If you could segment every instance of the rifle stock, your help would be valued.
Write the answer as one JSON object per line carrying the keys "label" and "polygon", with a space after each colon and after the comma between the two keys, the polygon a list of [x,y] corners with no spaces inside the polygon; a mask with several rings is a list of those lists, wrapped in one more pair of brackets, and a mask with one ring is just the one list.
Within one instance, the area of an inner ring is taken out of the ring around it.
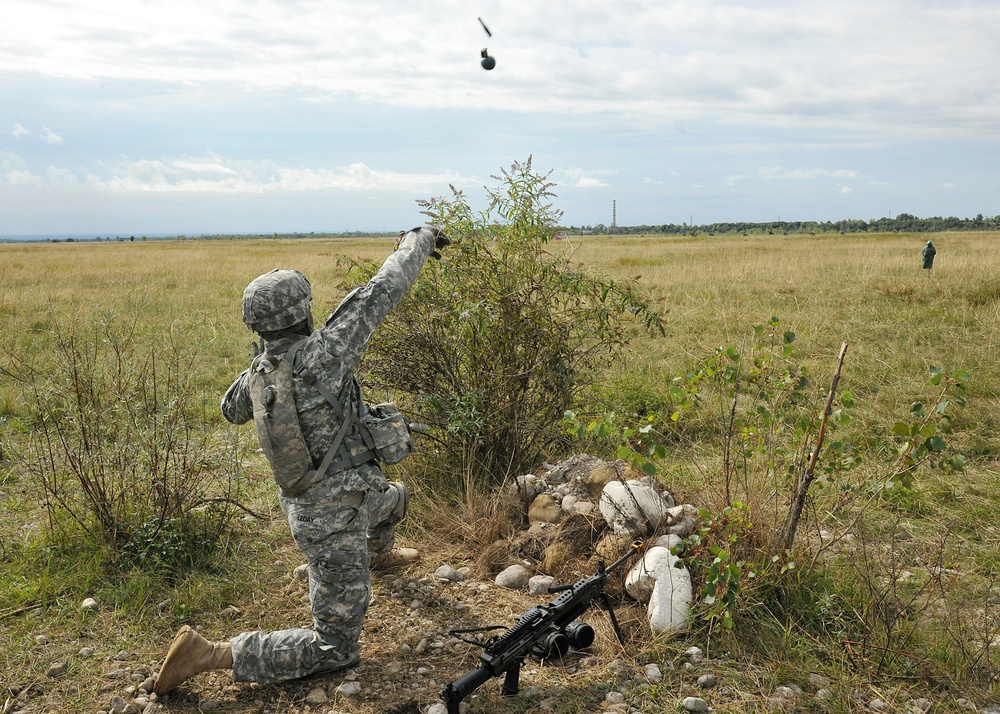
{"label": "rifle stock", "polygon": [[602,599],[608,609],[617,636],[623,647],[625,642],[604,589],[611,573],[643,549],[641,541],[636,541],[626,553],[607,568],[600,562],[596,573],[582,578],[574,583],[549,588],[549,593],[561,593],[547,605],[532,607],[519,618],[516,624],[501,635],[485,642],[479,666],[444,687],[441,696],[447,706],[447,714],[459,714],[459,704],[490,679],[504,675],[502,694],[510,697],[519,692],[519,673],[526,657],[532,655],[542,659],[561,657],[572,645],[582,649],[593,643],[594,631],[590,626],[576,620],[590,607],[596,597]]}

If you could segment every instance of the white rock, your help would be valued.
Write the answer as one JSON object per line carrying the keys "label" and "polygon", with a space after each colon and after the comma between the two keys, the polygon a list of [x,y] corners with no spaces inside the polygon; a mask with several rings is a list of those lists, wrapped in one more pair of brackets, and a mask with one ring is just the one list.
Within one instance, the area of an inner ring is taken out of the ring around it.
{"label": "white rock", "polygon": [[600,512],[614,532],[636,535],[653,533],[667,517],[667,507],[656,491],[650,486],[637,481],[611,481],[604,487],[599,503]]}
{"label": "white rock", "polygon": [[686,626],[690,612],[693,594],[690,573],[684,568],[671,568],[671,575],[657,580],[648,605],[647,613],[652,631],[659,633],[673,634],[682,631]]}
{"label": "white rock", "polygon": [[81,610],[86,611],[96,611],[100,608],[97,602],[94,598],[87,597],[80,605]]}
{"label": "white rock", "polygon": [[293,570],[292,575],[293,579],[299,582],[308,582],[309,579],[308,564],[300,564]]}
{"label": "white rock", "polygon": [[355,696],[360,693],[362,688],[360,683],[355,681],[345,681],[335,689],[336,693],[344,696],[351,697]]}
{"label": "white rock", "polygon": [[446,565],[442,565],[434,572],[434,576],[439,579],[454,582],[460,582],[465,580],[465,578],[461,573],[450,566]]}
{"label": "white rock", "polygon": [[530,503],[542,490],[538,488],[537,481],[537,477],[532,474],[526,474],[517,477],[509,488],[511,496],[518,498],[525,503]]}
{"label": "white rock", "polygon": [[590,501],[586,500],[582,500],[576,502],[573,506],[573,512],[585,515],[590,514],[594,509],[594,504]]}
{"label": "white rock", "polygon": [[328,699],[327,692],[321,687],[315,687],[306,696],[305,701],[310,704],[315,705],[325,703]]}
{"label": "white rock", "polygon": [[507,568],[496,576],[495,581],[497,585],[503,587],[511,589],[519,589],[524,587],[530,578],[530,574],[525,567],[519,564],[515,564]]}
{"label": "white rock", "polygon": [[662,535],[654,542],[654,546],[659,546],[671,549],[681,545],[683,541],[679,535],[674,534]]}
{"label": "white rock", "polygon": [[645,552],[642,559],[632,567],[625,579],[625,590],[638,601],[648,603],[647,613],[652,631],[660,633],[676,633],[686,626],[693,598],[693,593],[690,573],[684,568],[675,567],[680,559],[663,546],[654,546]]}
{"label": "white rock", "polygon": [[652,683],[657,683],[662,681],[663,677],[662,671],[658,665],[654,663],[652,663],[645,666],[645,676],[647,680]]}
{"label": "white rock", "polygon": [[563,511],[567,512],[571,512],[576,504],[579,500],[578,496],[571,494],[567,494],[562,497],[561,503],[561,507]]}
{"label": "white rock", "polygon": [[698,515],[698,510],[693,504],[681,504],[667,509],[667,514],[671,523],[685,518],[691,518],[696,519]]}
{"label": "white rock", "polygon": [[528,581],[528,594],[533,595],[548,594],[548,589],[556,580],[554,576],[546,575],[537,575],[532,577]]}
{"label": "white rock", "polygon": [[697,713],[709,712],[709,704],[703,699],[695,697],[686,697],[682,702],[682,706],[685,711]]}

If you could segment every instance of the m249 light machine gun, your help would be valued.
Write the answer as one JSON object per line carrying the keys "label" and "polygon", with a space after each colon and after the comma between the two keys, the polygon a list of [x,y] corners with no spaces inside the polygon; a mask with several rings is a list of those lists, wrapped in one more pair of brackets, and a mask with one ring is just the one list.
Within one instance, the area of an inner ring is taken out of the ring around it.
{"label": "m249 light machine gun", "polygon": [[[600,561],[597,572],[571,584],[549,587],[549,593],[561,593],[547,605],[533,607],[523,614],[515,625],[502,634],[481,642],[467,641],[482,646],[484,650],[480,658],[480,666],[445,686],[441,696],[447,706],[447,714],[458,714],[460,703],[489,679],[505,675],[501,694],[509,696],[518,694],[520,669],[528,655],[543,659],[561,658],[571,646],[582,650],[593,643],[595,634],[591,626],[577,620],[590,606],[595,599],[600,599],[607,609],[618,640],[624,647],[625,641],[605,588],[611,573],[643,549],[642,541],[635,541],[627,552],[609,566]],[[450,634],[458,635],[500,628],[489,627],[466,630],[455,630]]]}

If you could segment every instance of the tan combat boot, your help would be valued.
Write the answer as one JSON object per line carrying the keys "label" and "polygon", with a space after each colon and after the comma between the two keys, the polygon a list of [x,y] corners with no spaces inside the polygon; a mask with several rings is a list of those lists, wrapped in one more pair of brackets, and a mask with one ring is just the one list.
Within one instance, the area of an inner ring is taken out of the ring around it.
{"label": "tan combat boot", "polygon": [[234,664],[230,642],[213,643],[208,641],[186,624],[177,632],[159,672],[154,687],[154,692],[159,695],[172,691],[183,681],[197,674],[215,669],[231,669]]}
{"label": "tan combat boot", "polygon": [[371,558],[371,570],[388,570],[403,567],[417,562],[420,558],[419,552],[413,548],[394,548],[386,553],[374,554]]}

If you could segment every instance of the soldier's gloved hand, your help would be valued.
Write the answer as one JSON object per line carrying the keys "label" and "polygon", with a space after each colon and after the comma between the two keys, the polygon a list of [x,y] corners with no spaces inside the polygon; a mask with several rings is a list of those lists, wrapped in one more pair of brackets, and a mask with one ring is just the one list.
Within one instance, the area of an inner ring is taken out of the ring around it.
{"label": "soldier's gloved hand", "polygon": [[424,230],[428,232],[434,237],[435,243],[435,250],[431,253],[430,257],[437,259],[441,258],[440,250],[451,244],[451,240],[447,236],[441,229],[431,226],[423,228],[413,228],[414,231]]}

